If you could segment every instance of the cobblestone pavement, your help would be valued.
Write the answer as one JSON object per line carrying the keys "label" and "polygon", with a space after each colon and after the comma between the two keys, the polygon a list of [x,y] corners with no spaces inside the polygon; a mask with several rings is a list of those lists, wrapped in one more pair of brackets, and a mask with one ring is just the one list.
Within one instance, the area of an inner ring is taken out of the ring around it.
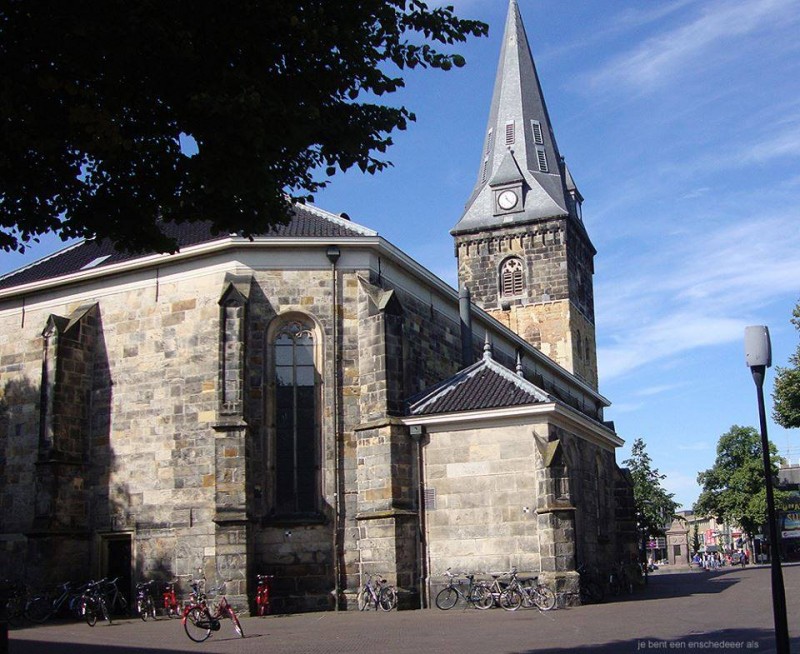
{"label": "cobblestone pavement", "polygon": [[[11,631],[10,654],[114,654],[184,652],[308,654],[368,652],[392,653],[525,654],[529,652],[588,652],[610,654],[633,652],[683,651],[772,652],[774,647],[770,570],[766,565],[744,568],[724,569],[716,573],[663,571],[651,576],[648,589],[602,604],[540,613],[532,609],[510,613],[498,609],[485,611],[455,609],[394,612],[336,612],[242,619],[247,638],[239,638],[228,621],[202,645],[188,640],[179,621],[165,619],[144,623],[137,619],[120,620],[112,625],[100,624],[93,629],[84,624],[63,623]],[[783,567],[792,651],[800,654],[800,563]]]}

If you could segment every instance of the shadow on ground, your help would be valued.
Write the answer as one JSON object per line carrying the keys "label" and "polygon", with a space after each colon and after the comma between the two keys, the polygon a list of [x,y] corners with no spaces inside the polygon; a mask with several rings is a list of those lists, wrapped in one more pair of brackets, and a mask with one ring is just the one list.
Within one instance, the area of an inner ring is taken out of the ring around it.
{"label": "shadow on ground", "polygon": [[699,572],[661,573],[649,576],[647,585],[637,589],[631,594],[624,593],[617,596],[606,595],[604,603],[632,601],[647,601],[689,596],[699,594],[719,594],[741,581],[740,576],[732,573],[742,572],[734,569],[725,571],[713,572]]}

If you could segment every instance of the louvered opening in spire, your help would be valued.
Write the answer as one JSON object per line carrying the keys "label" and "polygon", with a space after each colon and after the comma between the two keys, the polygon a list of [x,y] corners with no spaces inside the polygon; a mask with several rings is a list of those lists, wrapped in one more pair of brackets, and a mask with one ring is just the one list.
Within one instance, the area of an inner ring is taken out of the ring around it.
{"label": "louvered opening in spire", "polygon": [[[509,6],[487,127],[475,186],[464,213],[452,233],[480,230],[503,224],[530,222],[535,220],[569,215],[574,204],[566,193],[565,182],[559,165],[560,157],[527,37],[516,2],[512,0]],[[509,149],[513,150],[514,158],[519,169],[524,193],[512,216],[497,210],[497,204],[491,188],[497,189],[498,178],[507,176],[500,169],[507,165],[506,156]]]}

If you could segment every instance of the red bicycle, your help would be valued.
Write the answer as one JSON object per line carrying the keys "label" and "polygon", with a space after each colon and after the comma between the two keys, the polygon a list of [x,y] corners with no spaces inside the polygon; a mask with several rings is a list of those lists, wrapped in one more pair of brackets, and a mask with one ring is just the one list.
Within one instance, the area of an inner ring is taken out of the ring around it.
{"label": "red bicycle", "polygon": [[162,594],[163,606],[165,613],[169,618],[181,618],[183,611],[176,595],[175,588],[176,581],[166,582]]}
{"label": "red bicycle", "polygon": [[[209,605],[206,594],[200,588],[201,580],[191,582],[192,592],[191,598],[184,610],[182,620],[187,636],[195,642],[202,642],[209,638],[213,631],[219,631],[221,627],[221,620],[228,617],[233,622],[234,628],[240,637],[244,638],[243,629],[233,608],[223,594],[215,605]],[[224,582],[220,587],[211,591],[222,593],[224,589]]]}
{"label": "red bicycle", "polygon": [[270,603],[271,585],[271,580],[274,579],[274,575],[257,575],[257,579],[256,602],[257,614],[261,616],[268,615],[271,611]]}

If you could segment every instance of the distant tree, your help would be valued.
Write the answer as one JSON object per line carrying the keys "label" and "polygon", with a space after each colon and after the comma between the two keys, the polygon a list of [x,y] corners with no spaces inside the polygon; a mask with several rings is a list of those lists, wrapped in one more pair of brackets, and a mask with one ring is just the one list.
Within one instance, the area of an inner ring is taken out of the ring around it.
{"label": "distant tree", "polygon": [[[355,166],[371,174],[391,164],[381,156],[392,143],[390,134],[416,118],[406,107],[392,107],[378,98],[405,85],[397,70],[419,67],[446,69],[465,64],[462,56],[438,50],[489,32],[486,24],[457,18],[452,7],[430,9],[420,0],[251,0],[223,3],[206,0],[135,1],[85,0],[81,2],[9,0],[0,11],[0,249],[20,251],[48,231],[68,237],[108,237],[123,249],[171,251],[176,245],[161,232],[161,222],[210,221],[214,231],[252,235],[289,219],[288,193],[296,200],[310,200],[335,172]],[[187,153],[180,140],[191,138],[196,145],[196,154]]]}
{"label": "distant tree", "polygon": [[634,497],[641,530],[645,536],[662,536],[674,517],[678,504],[673,498],[674,494],[666,491],[660,484],[667,477],[653,467],[643,439],[637,438],[633,444],[630,458],[624,461],[623,465],[629,469],[633,482]]}
{"label": "distant tree", "polygon": [[[790,367],[776,367],[776,376],[773,388],[773,398],[774,402],[773,417],[776,422],[785,428],[800,428],[800,343],[798,343],[795,353],[789,359]],[[791,321],[799,332],[800,330],[800,301],[793,310],[793,317]]]}
{"label": "distant tree", "polygon": [[[698,474],[697,482],[703,488],[693,508],[696,514],[714,517],[728,524],[738,524],[751,537],[757,532],[758,528],[767,523],[767,512],[764,468],[762,458],[760,434],[753,428],[734,425],[720,437],[717,447],[717,456],[713,467]],[[776,476],[781,459],[774,444],[770,443],[771,475]],[[775,505],[779,509],[787,503],[788,493],[775,489]]]}
{"label": "distant tree", "polygon": [[699,551],[701,546],[699,535],[699,528],[696,522],[693,527],[692,538],[692,553],[696,555]]}

